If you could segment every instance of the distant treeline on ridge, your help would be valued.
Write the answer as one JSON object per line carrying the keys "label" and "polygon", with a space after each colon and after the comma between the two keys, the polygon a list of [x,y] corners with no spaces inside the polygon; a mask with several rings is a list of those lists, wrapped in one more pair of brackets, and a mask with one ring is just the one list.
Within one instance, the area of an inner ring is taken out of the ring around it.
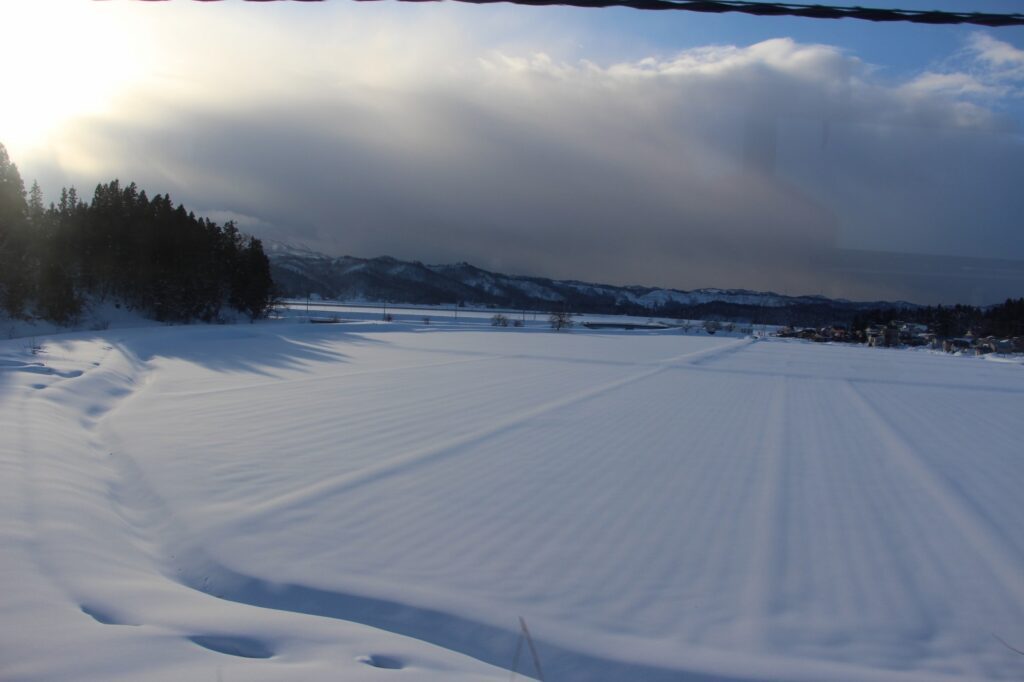
{"label": "distant treeline on ridge", "polygon": [[271,304],[273,287],[268,260],[258,239],[241,234],[231,221],[222,226],[173,204],[168,194],[149,197],[133,183],[123,186],[116,180],[96,186],[91,202],[81,200],[74,189],[63,189],[58,202],[45,208],[38,183],[27,194],[17,168],[10,160],[4,147],[0,144],[0,311],[14,318],[34,316],[60,324],[75,323],[87,299],[112,300],[160,321],[216,321],[232,309],[255,319],[264,316]]}

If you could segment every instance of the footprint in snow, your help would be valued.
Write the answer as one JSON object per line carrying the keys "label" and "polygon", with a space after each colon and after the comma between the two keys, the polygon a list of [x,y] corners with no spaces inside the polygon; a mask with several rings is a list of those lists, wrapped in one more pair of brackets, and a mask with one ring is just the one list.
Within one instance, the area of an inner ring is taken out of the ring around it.
{"label": "footprint in snow", "polygon": [[74,378],[82,375],[84,371],[78,370],[62,371],[56,370],[40,363],[33,363],[31,364],[16,366],[8,368],[14,371],[20,371],[34,374],[53,375],[63,378]]}
{"label": "footprint in snow", "polygon": [[358,657],[354,660],[373,667],[384,669],[400,669],[404,668],[404,662],[400,659],[396,657],[376,654]]}
{"label": "footprint in snow", "polygon": [[223,654],[247,658],[270,658],[275,654],[264,642],[250,637],[215,635],[193,635],[186,638],[204,648]]}
{"label": "footprint in snow", "polygon": [[127,622],[117,617],[111,613],[103,609],[90,605],[84,604],[79,606],[82,612],[91,617],[99,623],[107,625],[122,625],[135,626],[139,624]]}

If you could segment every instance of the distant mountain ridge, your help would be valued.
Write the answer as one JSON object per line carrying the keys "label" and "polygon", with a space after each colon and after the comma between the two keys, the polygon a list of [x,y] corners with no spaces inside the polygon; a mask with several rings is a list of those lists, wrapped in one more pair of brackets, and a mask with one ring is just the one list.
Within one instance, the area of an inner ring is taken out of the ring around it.
{"label": "distant mountain ridge", "polygon": [[265,249],[270,260],[272,275],[282,295],[289,297],[304,297],[312,293],[327,299],[374,302],[385,301],[418,304],[464,303],[468,305],[537,310],[564,308],[577,312],[608,313],[686,317],[715,317],[804,324],[848,319],[860,311],[871,309],[914,308],[918,306],[904,302],[855,302],[818,296],[791,296],[740,289],[699,289],[690,291],[644,286],[621,286],[496,273],[465,263],[431,265],[384,256],[369,259],[349,256],[332,257],[306,248],[267,240]]}

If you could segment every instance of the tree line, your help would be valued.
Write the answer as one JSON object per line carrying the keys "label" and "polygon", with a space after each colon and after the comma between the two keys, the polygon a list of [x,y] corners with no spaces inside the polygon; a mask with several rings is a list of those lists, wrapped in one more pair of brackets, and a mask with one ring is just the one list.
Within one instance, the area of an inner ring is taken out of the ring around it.
{"label": "tree line", "polygon": [[1007,299],[1004,303],[985,307],[978,307],[960,304],[948,306],[930,306],[911,308],[863,311],[854,317],[851,326],[853,330],[862,330],[871,325],[885,325],[894,321],[913,322],[927,325],[938,337],[951,338],[965,336],[969,330],[976,337],[992,336],[1002,338],[1024,336],[1024,298],[1018,299]]}
{"label": "tree line", "polygon": [[60,324],[75,323],[88,300],[111,300],[162,322],[219,321],[226,310],[238,311],[253,319],[264,316],[272,303],[273,287],[269,262],[258,239],[242,234],[232,222],[220,225],[175,205],[167,194],[150,197],[133,182],[123,186],[117,179],[96,186],[91,201],[82,200],[74,188],[61,190],[59,201],[44,207],[42,191],[35,182],[27,193],[17,168],[0,143],[0,311],[14,318],[38,317]]}

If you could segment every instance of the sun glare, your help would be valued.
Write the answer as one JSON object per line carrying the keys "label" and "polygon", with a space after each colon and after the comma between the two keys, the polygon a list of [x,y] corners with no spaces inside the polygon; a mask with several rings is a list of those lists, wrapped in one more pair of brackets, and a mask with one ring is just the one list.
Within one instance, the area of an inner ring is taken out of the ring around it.
{"label": "sun glare", "polygon": [[0,24],[4,29],[0,77],[4,92],[3,104],[0,108],[0,140],[14,152],[42,145],[64,124],[77,117],[100,114],[110,110],[118,94],[144,74],[146,50],[141,48],[138,31],[123,19],[126,11],[112,3],[17,0],[0,1]]}

